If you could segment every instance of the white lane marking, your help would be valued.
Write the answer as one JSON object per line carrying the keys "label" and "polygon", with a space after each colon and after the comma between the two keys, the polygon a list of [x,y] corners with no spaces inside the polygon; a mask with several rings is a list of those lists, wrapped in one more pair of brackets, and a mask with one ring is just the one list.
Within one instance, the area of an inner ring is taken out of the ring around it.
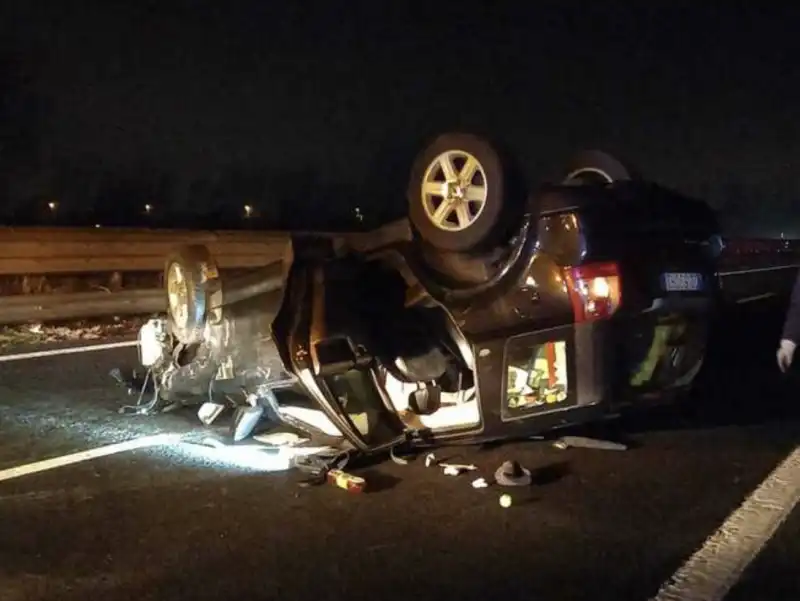
{"label": "white lane marking", "polygon": [[800,499],[800,447],[797,447],[762,483],[704,544],[661,588],[658,593],[651,601],[721,601],[736,583],[749,564],[753,561],[791,512]]}
{"label": "white lane marking", "polygon": [[30,352],[5,355],[0,355],[0,363],[5,362],[15,361],[39,358],[61,355],[104,350],[135,346],[139,343],[135,340],[133,341],[127,341],[84,346],[80,347],[73,347]]}
{"label": "white lane marking", "polygon": [[718,276],[726,277],[739,275],[743,275],[751,273],[756,273],[773,271],[785,269],[791,269],[800,267],[800,264],[791,264],[789,265],[774,266],[770,267],[749,269],[723,272],[719,272]]}
{"label": "white lane marking", "polygon": [[178,442],[182,436],[176,434],[161,434],[150,436],[142,437],[128,441],[52,458],[11,468],[0,470],[0,481],[9,480],[32,474],[54,469],[119,453],[149,447],[171,444]]}
{"label": "white lane marking", "polygon": [[748,297],[742,298],[735,301],[739,304],[747,303],[765,299],[770,298],[776,296],[777,293],[771,292]]}

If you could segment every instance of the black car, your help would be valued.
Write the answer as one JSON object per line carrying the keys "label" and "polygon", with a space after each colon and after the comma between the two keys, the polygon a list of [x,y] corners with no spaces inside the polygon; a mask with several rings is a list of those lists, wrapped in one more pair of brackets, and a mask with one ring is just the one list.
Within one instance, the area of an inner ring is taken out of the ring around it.
{"label": "black car", "polygon": [[409,217],[372,233],[340,237],[304,235],[293,236],[282,263],[231,283],[220,278],[209,251],[196,247],[182,249],[166,261],[169,318],[146,325],[141,336],[142,362],[154,372],[162,398],[195,398],[213,408],[227,398],[242,405],[239,422],[262,414],[314,433],[345,439],[355,448],[369,453],[404,443],[414,445],[484,441],[535,434],[616,414],[627,406],[673,400],[688,392],[701,368],[708,343],[710,319],[720,299],[716,265],[722,241],[715,215],[708,205],[646,181],[609,156],[598,152],[582,155],[561,183],[527,192],[508,161],[486,140],[466,134],[447,134],[435,140],[414,161],[408,191]]}

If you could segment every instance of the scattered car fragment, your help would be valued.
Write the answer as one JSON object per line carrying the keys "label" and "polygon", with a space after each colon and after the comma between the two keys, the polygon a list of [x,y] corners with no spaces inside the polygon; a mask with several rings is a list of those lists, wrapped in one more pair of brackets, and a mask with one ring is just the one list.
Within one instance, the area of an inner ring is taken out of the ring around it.
{"label": "scattered car fragment", "polygon": [[522,466],[516,461],[510,460],[504,462],[495,472],[494,476],[497,484],[501,486],[517,487],[522,486],[530,486],[532,482],[532,476],[530,471]]}
{"label": "scattered car fragment", "polygon": [[571,448],[579,448],[605,450],[623,451],[628,449],[627,445],[617,442],[580,436],[563,436],[552,445],[556,448],[564,450]]}

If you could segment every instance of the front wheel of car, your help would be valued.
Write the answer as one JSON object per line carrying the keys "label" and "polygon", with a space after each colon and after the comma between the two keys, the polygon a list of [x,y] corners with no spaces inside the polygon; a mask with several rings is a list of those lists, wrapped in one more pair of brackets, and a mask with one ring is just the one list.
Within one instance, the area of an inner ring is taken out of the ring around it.
{"label": "front wheel of car", "polygon": [[507,161],[502,160],[499,152],[491,143],[475,135],[458,133],[440,135],[419,154],[413,164],[407,193],[410,219],[418,235],[431,246],[441,251],[470,252],[493,243],[501,232],[514,196],[519,195],[517,180]]}
{"label": "front wheel of car", "polygon": [[210,296],[209,283],[219,277],[217,267],[207,247],[203,245],[185,245],[175,250],[165,261],[164,283],[167,295],[167,310],[169,327],[173,335],[183,344],[192,344],[201,340],[206,321]]}

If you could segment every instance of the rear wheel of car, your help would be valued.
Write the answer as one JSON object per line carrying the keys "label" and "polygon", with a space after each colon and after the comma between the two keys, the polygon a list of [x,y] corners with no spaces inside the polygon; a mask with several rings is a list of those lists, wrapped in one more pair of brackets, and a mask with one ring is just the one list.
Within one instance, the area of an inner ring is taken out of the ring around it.
{"label": "rear wheel of car", "polygon": [[576,155],[569,163],[566,176],[562,183],[566,185],[605,185],[617,182],[639,179],[638,171],[607,153],[596,150],[589,150]]}
{"label": "rear wheel of car", "polygon": [[502,230],[512,197],[519,193],[508,164],[502,160],[499,152],[491,143],[477,136],[459,133],[450,133],[439,136],[419,154],[413,164],[407,192],[410,219],[417,233],[425,242],[439,250],[461,252],[472,251],[491,244]]}
{"label": "rear wheel of car", "polygon": [[207,316],[210,293],[209,283],[219,277],[216,265],[207,247],[203,245],[186,245],[175,250],[166,260],[164,276],[164,281],[167,294],[167,308],[169,325],[172,332],[182,344],[193,344],[201,339]]}

